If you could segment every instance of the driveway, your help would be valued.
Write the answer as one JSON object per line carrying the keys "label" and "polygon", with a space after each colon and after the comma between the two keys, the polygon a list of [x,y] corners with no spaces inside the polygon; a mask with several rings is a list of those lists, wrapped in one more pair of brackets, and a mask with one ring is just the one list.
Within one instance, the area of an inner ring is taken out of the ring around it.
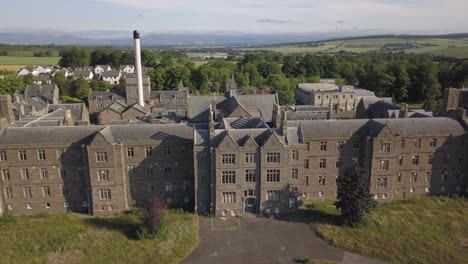
{"label": "driveway", "polygon": [[219,218],[200,218],[200,242],[198,248],[180,264],[247,264],[299,263],[306,257],[316,260],[326,260],[350,264],[385,263],[349,253],[333,247],[316,237],[306,222],[300,214],[294,214],[276,219],[263,218],[254,216],[239,218],[235,217]]}

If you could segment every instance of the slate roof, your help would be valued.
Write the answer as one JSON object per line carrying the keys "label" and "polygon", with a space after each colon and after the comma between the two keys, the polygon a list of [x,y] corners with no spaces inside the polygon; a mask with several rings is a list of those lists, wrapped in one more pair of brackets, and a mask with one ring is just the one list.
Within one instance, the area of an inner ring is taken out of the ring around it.
{"label": "slate roof", "polygon": [[50,81],[50,76],[48,75],[40,75],[38,76],[32,76],[32,80],[35,81]]}
{"label": "slate roof", "polygon": [[110,70],[102,72],[102,77],[119,77],[121,76],[121,72],[116,70]]}
{"label": "slate roof", "polygon": [[42,144],[46,143],[51,144],[69,144],[71,143],[85,141],[89,139],[88,137],[96,133],[103,126],[77,126],[71,127],[62,126],[58,127],[6,127],[0,139],[0,144]]}
{"label": "slate roof", "polygon": [[387,125],[395,134],[412,134],[416,135],[433,134],[463,133],[464,129],[459,122],[453,119],[441,117],[439,118],[420,118],[378,119],[373,119],[369,120],[365,119],[333,120],[294,121],[290,121],[287,123],[288,127],[292,127],[301,125],[304,138],[305,137],[317,137],[317,138],[334,136],[335,137],[343,137],[355,134],[375,136]]}
{"label": "slate roof", "polygon": [[83,118],[82,116],[83,110],[85,106],[84,103],[72,103],[68,104],[52,104],[48,105],[47,113],[48,112],[49,113],[54,111],[58,109],[63,109],[70,110],[73,118],[75,120],[79,120]]}
{"label": "slate roof", "polygon": [[183,97],[187,97],[187,93],[186,91],[170,90],[162,90],[160,91],[151,91],[150,94],[150,99],[157,99],[161,97],[164,98],[170,98],[177,97],[181,98]]}
{"label": "slate roof", "polygon": [[25,97],[41,97],[46,99],[51,102],[53,101],[53,96],[55,85],[27,85],[27,86],[24,92]]}
{"label": "slate roof", "polygon": [[90,70],[76,70],[73,72],[73,76],[76,78],[83,77],[83,78],[85,77],[89,78],[92,73],[92,71]]}
{"label": "slate roof", "polygon": [[185,124],[135,124],[131,125],[110,125],[101,130],[101,132],[107,140],[112,143],[133,142],[153,140],[169,140],[178,139],[193,140],[194,135],[193,128]]}
{"label": "slate roof", "polygon": [[274,104],[278,104],[277,98],[276,94],[259,94],[255,95],[237,95],[237,98],[241,105],[249,112],[259,111],[261,113],[261,117],[267,122],[271,122],[272,120],[273,110]]}
{"label": "slate roof", "polygon": [[[193,122],[199,123],[202,122],[208,122],[209,112],[208,108],[213,100],[213,96],[189,96],[188,101],[188,118]],[[221,96],[215,96],[214,98],[218,109],[222,107],[227,97]]]}
{"label": "slate roof", "polygon": [[124,91],[91,91],[90,95],[88,100],[92,100],[96,98],[101,98],[104,100],[111,100],[112,97],[115,97],[117,101],[118,100],[125,100],[126,98],[126,92]]}

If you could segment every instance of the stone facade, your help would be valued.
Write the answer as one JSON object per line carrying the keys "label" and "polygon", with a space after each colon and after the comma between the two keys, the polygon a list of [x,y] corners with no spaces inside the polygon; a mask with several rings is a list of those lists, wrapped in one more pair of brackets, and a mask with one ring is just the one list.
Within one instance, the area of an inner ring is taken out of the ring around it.
{"label": "stone facade", "polygon": [[5,128],[0,139],[0,168],[3,197],[3,211],[22,214],[44,211],[64,212],[68,210],[96,215],[106,215],[124,211],[134,206],[143,206],[146,199],[156,194],[163,194],[169,206],[187,208],[197,212],[221,215],[241,215],[247,213],[271,214],[286,212],[299,206],[302,200],[334,199],[336,194],[335,180],[345,167],[360,166],[370,173],[370,192],[381,202],[412,195],[443,195],[454,194],[465,195],[468,190],[467,133],[459,122],[450,118],[327,120],[281,121],[277,128],[271,128],[259,117],[237,117],[214,120],[215,113],[210,112],[208,124],[142,124],[101,126]]}

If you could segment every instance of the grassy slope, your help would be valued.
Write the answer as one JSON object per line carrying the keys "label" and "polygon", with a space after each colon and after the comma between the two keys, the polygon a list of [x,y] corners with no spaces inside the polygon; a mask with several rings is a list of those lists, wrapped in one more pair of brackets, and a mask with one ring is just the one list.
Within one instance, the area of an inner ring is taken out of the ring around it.
{"label": "grassy slope", "polygon": [[182,259],[195,248],[198,242],[198,219],[195,215],[170,212],[166,215],[164,227],[165,232],[155,240],[136,240],[135,232],[139,222],[134,215],[121,215],[105,218],[101,218],[72,214],[41,214],[33,216],[18,216],[15,222],[0,224],[0,263],[86,263],[158,263],[162,264],[171,263],[176,263]]}
{"label": "grassy slope", "polygon": [[[255,51],[256,50],[269,50],[279,52],[313,53],[323,52],[328,53],[336,53],[340,51],[355,52],[357,53],[373,51],[380,51],[383,46],[387,44],[402,44],[411,43],[417,47],[402,50],[407,53],[427,53],[437,55],[441,55],[450,56],[458,58],[468,58],[468,39],[433,39],[429,38],[425,39],[399,38],[371,38],[369,39],[352,39],[340,41],[331,41],[323,42],[324,45],[320,46],[289,45],[265,47],[244,48],[243,50]],[[432,46],[427,46],[428,43]]]}
{"label": "grassy slope", "polygon": [[462,240],[468,247],[468,200],[459,199],[428,197],[416,197],[405,201],[395,201],[381,205],[375,209],[369,219],[368,223],[358,228],[352,228],[339,225],[340,220],[339,211],[334,208],[331,201],[308,203],[303,207],[311,216],[313,230],[322,238],[335,246],[351,252],[396,263],[465,263],[468,258],[468,248],[461,248]]}

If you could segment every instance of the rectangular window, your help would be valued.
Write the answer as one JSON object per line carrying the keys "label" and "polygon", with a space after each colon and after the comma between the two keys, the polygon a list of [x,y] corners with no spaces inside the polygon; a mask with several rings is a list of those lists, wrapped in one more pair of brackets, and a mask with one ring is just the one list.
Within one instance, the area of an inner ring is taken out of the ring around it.
{"label": "rectangular window", "polygon": [[326,159],[320,159],[319,164],[319,168],[324,169],[322,168],[326,168]]}
{"label": "rectangular window", "polygon": [[26,160],[27,160],[27,155],[26,150],[19,150],[18,152],[19,156],[19,160],[23,161]]}
{"label": "rectangular window", "polygon": [[353,144],[353,149],[357,150],[358,149],[360,148],[360,142],[358,141],[354,141]]}
{"label": "rectangular window", "polygon": [[387,178],[377,178],[377,181],[376,188],[387,188]]}
{"label": "rectangular window", "polygon": [[134,157],[134,148],[132,147],[127,147],[127,157]]}
{"label": "rectangular window", "polygon": [[255,153],[245,153],[245,163],[254,163],[255,161]]}
{"label": "rectangular window", "polygon": [[399,156],[398,161],[398,163],[401,167],[403,164],[404,160],[403,156]]}
{"label": "rectangular window", "polygon": [[398,173],[397,176],[397,181],[400,182],[401,182],[402,178],[402,173]]}
{"label": "rectangular window", "polygon": [[247,169],[249,170],[245,170],[245,181],[248,182],[255,182],[256,180],[256,170],[254,169]]}
{"label": "rectangular window", "polygon": [[320,150],[323,151],[327,151],[327,142],[320,142]]}
{"label": "rectangular window", "polygon": [[416,139],[414,142],[414,147],[417,148],[421,148],[421,139]]}
{"label": "rectangular window", "polygon": [[400,148],[404,149],[405,147],[405,140],[403,140],[405,139],[401,140],[400,144]]}
{"label": "rectangular window", "polygon": [[203,182],[207,182],[208,180],[208,176],[204,174],[203,173],[200,177],[200,181]]}
{"label": "rectangular window", "polygon": [[224,165],[230,165],[235,164],[235,154],[222,154],[221,164],[222,163]]}
{"label": "rectangular window", "polygon": [[437,139],[433,139],[435,138],[431,139],[430,143],[430,147],[434,147],[433,148],[437,147]]}
{"label": "rectangular window", "polygon": [[344,147],[345,142],[343,141],[337,141],[337,150],[339,151],[343,149]]}
{"label": "rectangular window", "polygon": [[26,198],[32,198],[32,191],[31,187],[24,187],[23,190],[23,196]]}
{"label": "rectangular window", "polygon": [[164,155],[170,155],[171,154],[171,150],[170,146],[164,146],[163,149]]}
{"label": "rectangular window", "polygon": [[111,190],[109,189],[101,189],[100,188],[99,193],[100,200],[110,200],[111,198]]}
{"label": "rectangular window", "polygon": [[342,164],[342,160],[341,159],[337,159],[335,163],[335,167],[338,168],[340,168]]}
{"label": "rectangular window", "polygon": [[458,162],[460,165],[464,164],[464,156],[460,156],[458,159]]}
{"label": "rectangular window", "polygon": [[255,190],[253,189],[247,189],[249,190],[244,190],[244,196],[254,196],[255,194]]}
{"label": "rectangular window", "polygon": [[146,174],[148,175],[152,175],[153,173],[153,167],[150,165],[146,167]]}
{"label": "rectangular window", "polygon": [[442,163],[448,163],[450,159],[450,154],[444,154],[442,158]]}
{"label": "rectangular window", "polygon": [[299,160],[299,151],[297,150],[292,150],[291,155],[292,160]]}
{"label": "rectangular window", "polygon": [[107,160],[107,152],[96,152],[96,158],[97,162],[107,162],[108,158]]}
{"label": "rectangular window", "polygon": [[266,196],[266,200],[269,201],[279,201],[280,199],[280,191],[278,190],[267,190]]}
{"label": "rectangular window", "polygon": [[433,157],[434,156],[430,155],[428,157],[428,164],[433,164]]}
{"label": "rectangular window", "polygon": [[236,192],[222,192],[222,195],[223,203],[236,203]]}
{"label": "rectangular window", "polygon": [[135,165],[128,165],[127,168],[129,175],[134,175],[135,171]]}
{"label": "rectangular window", "polygon": [[164,173],[167,174],[171,174],[172,172],[172,168],[170,167],[165,167],[164,169]]}
{"label": "rectangular window", "polygon": [[272,153],[267,153],[267,163],[280,163],[280,154],[279,152],[276,152]]}
{"label": "rectangular window", "polygon": [[9,169],[2,169],[1,171],[2,175],[2,179],[5,181],[9,181],[11,179]]}
{"label": "rectangular window", "polygon": [[325,176],[319,176],[318,179],[318,185],[325,185]]}
{"label": "rectangular window", "polygon": [[145,154],[148,158],[148,156],[152,156],[152,147],[151,146],[147,146],[146,148],[145,146]]}
{"label": "rectangular window", "polygon": [[57,160],[61,160],[64,156],[64,152],[66,152],[62,149],[58,149],[57,151],[56,149],[56,156]]}
{"label": "rectangular window", "polygon": [[7,152],[5,151],[0,151],[0,161],[7,161]]}
{"label": "rectangular window", "polygon": [[236,174],[235,171],[222,171],[222,184],[232,184],[236,183],[235,174]]}
{"label": "rectangular window", "polygon": [[389,167],[389,160],[379,160],[378,165],[378,171],[388,171]]}
{"label": "rectangular window", "polygon": [[266,181],[269,182],[279,182],[280,180],[280,170],[278,169],[268,169],[267,172],[267,176]]}
{"label": "rectangular window", "polygon": [[432,172],[427,172],[426,175],[425,181],[428,182],[432,181],[431,180],[432,174]]}
{"label": "rectangular window", "polygon": [[304,167],[305,169],[309,169],[309,160],[307,159],[305,160],[304,161]]}
{"label": "rectangular window", "polygon": [[45,160],[46,158],[45,150],[38,150],[37,152],[38,156],[38,159],[41,160]]}
{"label": "rectangular window", "polygon": [[379,152],[384,153],[388,153],[390,152],[390,148],[391,144],[389,143],[381,143],[379,148]]}
{"label": "rectangular window", "polygon": [[412,156],[412,164],[414,165],[418,165],[419,163],[419,156]]}
{"label": "rectangular window", "polygon": [[67,171],[65,169],[61,168],[60,170],[59,168],[59,174],[60,178],[64,179],[64,177],[65,179],[67,175]]}
{"label": "rectangular window", "polygon": [[48,179],[48,169],[46,168],[41,168],[40,171],[40,179]]}
{"label": "rectangular window", "polygon": [[20,173],[21,175],[21,179],[24,180],[29,180],[29,170],[27,169],[21,169]]}
{"label": "rectangular window", "polygon": [[12,188],[4,188],[4,194],[6,199],[12,199],[13,197],[13,193]]}
{"label": "rectangular window", "polygon": [[291,178],[294,179],[298,179],[299,177],[299,172],[298,168],[292,168],[291,171]]}
{"label": "rectangular window", "polygon": [[352,161],[353,166],[359,166],[359,158],[358,157],[354,157],[353,156]]}
{"label": "rectangular window", "polygon": [[410,188],[410,193],[414,193],[415,192],[415,188],[413,187]]}
{"label": "rectangular window", "polygon": [[168,192],[172,192],[173,188],[173,187],[172,183],[166,183],[165,186],[165,191]]}
{"label": "rectangular window", "polygon": [[108,181],[110,180],[109,171],[107,170],[98,170],[97,173],[97,180],[100,181]]}
{"label": "rectangular window", "polygon": [[417,182],[418,180],[418,173],[414,172],[412,174],[411,172],[410,181],[411,182]]}
{"label": "rectangular window", "polygon": [[50,186],[43,186],[42,189],[42,196],[45,197],[50,197],[51,195],[51,193]]}
{"label": "rectangular window", "polygon": [[442,181],[446,181],[448,176],[448,171],[445,169],[444,168],[442,172],[441,179]]}

